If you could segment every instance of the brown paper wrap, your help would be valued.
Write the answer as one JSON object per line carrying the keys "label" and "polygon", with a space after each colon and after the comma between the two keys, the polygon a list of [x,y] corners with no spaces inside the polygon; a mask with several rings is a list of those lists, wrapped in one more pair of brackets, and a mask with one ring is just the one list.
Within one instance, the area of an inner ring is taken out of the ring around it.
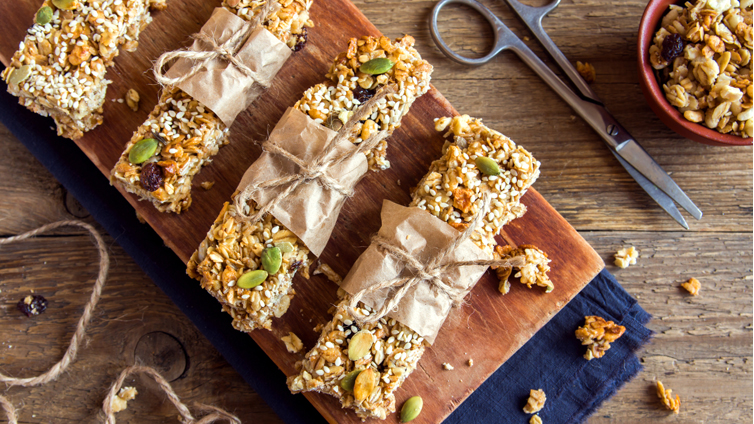
{"label": "brown paper wrap", "polygon": [[[338,217],[346,196],[338,191],[327,188],[314,179],[301,184],[288,196],[281,199],[270,211],[284,226],[298,236],[315,255],[319,256],[326,245]],[[298,109],[289,108],[272,131],[266,143],[275,144],[308,164],[323,152],[328,142],[336,137],[337,133],[317,123]],[[252,184],[256,184],[299,173],[299,167],[285,157],[265,151],[248,169],[238,187],[239,192]],[[349,159],[326,168],[324,173],[338,182],[341,186],[349,192],[369,169],[365,154],[357,154]],[[267,204],[287,187],[280,186],[257,191],[250,197],[260,205]],[[344,139],[339,139],[332,150],[325,158],[334,158],[358,150],[356,146]]]}
{"label": "brown paper wrap", "polygon": [[[239,113],[247,108],[265,90],[292,52],[285,44],[260,25],[254,29],[245,41],[241,38],[236,46],[217,49],[241,31],[248,31],[251,24],[219,6],[202,28],[188,52],[217,54],[210,60],[205,60],[180,52],[163,55],[157,65],[161,65],[174,56],[179,58],[166,74],[167,79],[177,79],[193,71],[196,66],[201,67],[194,75],[181,82],[177,83],[178,87],[210,109],[229,127]],[[227,59],[229,55],[248,68],[245,72]],[[215,46],[204,40],[202,36],[214,40]],[[249,69],[254,76],[249,75]]]}
{"label": "brown paper wrap", "polygon": [[[385,200],[381,212],[382,226],[378,234],[421,262],[426,263],[438,252],[449,246],[458,238],[460,233],[448,224],[427,212],[416,207],[404,207]],[[433,343],[439,330],[454,304],[454,300],[444,293],[439,292],[428,281],[423,281],[409,289],[398,305],[397,309],[388,313],[388,316],[397,320],[423,336],[428,342]],[[352,296],[379,283],[410,275],[412,271],[405,264],[372,243],[356,262],[340,286]],[[440,278],[446,284],[454,289],[460,298],[466,295],[486,271],[489,265],[471,265],[448,269]],[[455,249],[447,254],[440,264],[491,259],[470,240],[466,239]],[[364,295],[360,300],[374,309],[379,309],[393,289],[388,289]]]}

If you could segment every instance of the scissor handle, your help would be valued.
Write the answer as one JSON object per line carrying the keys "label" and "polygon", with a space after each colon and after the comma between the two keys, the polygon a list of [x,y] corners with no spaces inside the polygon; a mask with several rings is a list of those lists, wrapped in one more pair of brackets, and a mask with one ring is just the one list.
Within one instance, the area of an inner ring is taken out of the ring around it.
{"label": "scissor handle", "polygon": [[[430,17],[430,32],[433,39],[440,50],[447,56],[453,60],[461,64],[478,66],[486,63],[508,46],[500,37],[501,29],[506,27],[490,10],[480,3],[475,0],[440,0],[435,6]],[[461,55],[452,50],[444,41],[441,36],[438,27],[438,15],[443,7],[452,3],[456,3],[469,6],[477,11],[485,18],[492,28],[494,36],[494,42],[492,50],[485,56],[480,58],[469,58]]]}

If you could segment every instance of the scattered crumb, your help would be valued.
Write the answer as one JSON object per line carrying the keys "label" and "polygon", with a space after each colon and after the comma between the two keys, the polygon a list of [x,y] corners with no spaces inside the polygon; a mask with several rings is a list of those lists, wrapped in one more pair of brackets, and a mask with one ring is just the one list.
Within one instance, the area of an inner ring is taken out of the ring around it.
{"label": "scattered crumb", "polygon": [[[28,295],[22,299],[17,303],[17,309],[21,312],[28,317],[38,316],[43,313],[46,309],[48,305],[48,301],[44,297],[40,295],[33,295]],[[33,293],[33,290],[30,291]]]}
{"label": "scattered crumb", "polygon": [[470,367],[472,367],[474,363],[473,359],[468,359],[467,364]]}
{"label": "scattered crumb", "polygon": [[586,316],[584,326],[577,329],[575,333],[577,338],[583,343],[581,344],[589,347],[584,357],[588,360],[596,358],[601,358],[611,346],[610,344],[622,336],[625,331],[625,327],[616,324],[612,321],[607,321],[598,316]]}
{"label": "scattered crumb", "polygon": [[657,387],[657,394],[666,408],[672,411],[676,414],[678,414],[680,410],[680,398],[677,394],[674,400],[672,397],[672,389],[665,389],[661,381],[656,381]]}
{"label": "scattered crumb", "polygon": [[120,98],[119,98],[114,101],[117,101],[119,103],[124,103],[124,99]]}
{"label": "scattered crumb", "polygon": [[453,370],[454,368],[451,364],[447,363],[443,363],[442,365],[443,369],[448,370]]}
{"label": "scattered crumb", "polygon": [[510,285],[509,278],[515,268],[519,271],[513,277],[520,278],[520,282],[530,288],[534,285],[545,288],[545,292],[549,293],[553,291],[554,285],[547,274],[550,271],[549,260],[546,253],[535,246],[523,244],[516,248],[510,245],[504,246],[496,246],[494,253],[495,259],[511,259],[515,257],[523,257],[525,264],[519,267],[493,267],[499,280],[499,285],[498,290],[503,294],[507,294],[510,290]]}
{"label": "scattered crumb", "polygon": [[[320,331],[324,328],[324,324],[320,323],[321,324],[317,324],[313,329],[314,332],[317,333],[322,332]],[[311,322],[311,319],[308,321]]]}
{"label": "scattered crumb", "polygon": [[128,106],[135,112],[137,112],[139,108],[140,97],[138,92],[132,88],[128,90],[125,96],[125,101]]}
{"label": "scattered crumb", "polygon": [[533,390],[530,390],[530,395],[525,406],[524,406],[523,410],[525,413],[532,414],[539,412],[544,406],[546,399],[545,392],[541,389]]}
{"label": "scattered crumb", "polygon": [[287,349],[290,353],[295,353],[301,351],[304,347],[302,342],[296,334],[292,332],[289,332],[289,335],[281,338],[285,345]]}
{"label": "scattered crumb", "polygon": [[639,256],[639,251],[634,248],[636,247],[632,246],[631,247],[618,250],[615,254],[615,265],[619,267],[624,269],[631,265],[636,264],[636,260]]}
{"label": "scattered crumb", "polygon": [[587,83],[593,83],[596,79],[596,71],[593,65],[587,62],[583,63],[577,60],[576,66],[577,70]]}
{"label": "scattered crumb", "polygon": [[122,387],[116,397],[112,398],[112,404],[111,404],[113,412],[119,412],[127,409],[127,402],[134,399],[138,392],[134,387]]}
{"label": "scattered crumb", "polygon": [[401,182],[399,178],[398,180],[396,180],[397,185],[400,186],[401,184]]}
{"label": "scattered crumb", "polygon": [[524,41],[528,41],[531,39],[527,36],[524,36],[523,39]]}
{"label": "scattered crumb", "polygon": [[699,281],[695,278],[692,277],[687,281],[681,284],[682,287],[687,290],[690,294],[694,296],[698,295],[701,285]]}
{"label": "scattered crumb", "polygon": [[539,415],[534,415],[530,418],[529,423],[530,424],[543,424],[543,422]]}
{"label": "scattered crumb", "polygon": [[342,281],[342,277],[338,274],[327,264],[321,261],[320,261],[316,269],[314,270],[313,275],[323,274],[331,281],[340,286],[340,284]]}
{"label": "scattered crumb", "polygon": [[146,222],[144,218],[137,212],[136,211],[136,216],[138,221],[142,224],[145,224]]}
{"label": "scattered crumb", "polygon": [[214,186],[215,182],[213,181],[205,181],[200,184],[200,185],[203,189],[207,191],[211,189]]}

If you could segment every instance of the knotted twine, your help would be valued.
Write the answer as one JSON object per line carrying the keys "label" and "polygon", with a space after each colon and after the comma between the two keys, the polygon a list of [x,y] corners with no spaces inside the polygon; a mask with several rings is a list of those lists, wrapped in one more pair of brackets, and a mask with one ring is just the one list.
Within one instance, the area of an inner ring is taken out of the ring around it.
{"label": "knotted twine", "polygon": [[[268,0],[262,7],[257,16],[246,25],[243,30],[237,32],[222,44],[218,45],[214,39],[200,32],[192,35],[192,38],[202,41],[210,45],[211,50],[199,52],[183,49],[162,54],[154,64],[154,73],[157,81],[164,85],[177,85],[193,77],[211,61],[222,58],[240,70],[248,77],[265,88],[269,88],[269,82],[265,81],[255,72],[240,61],[235,56],[236,52],[240,49],[251,34],[269,15],[279,8],[279,2]],[[164,67],[175,59],[184,59],[194,61],[195,64],[188,73],[174,78],[167,77],[163,71]]]}
{"label": "knotted twine", "polygon": [[[441,277],[449,270],[467,266],[520,266],[524,264],[523,256],[519,256],[504,260],[488,259],[442,263],[445,257],[470,237],[489,210],[489,195],[485,192],[480,210],[464,231],[454,241],[431,257],[427,262],[423,263],[411,255],[402,247],[398,247],[388,239],[378,234],[373,237],[372,243],[383,252],[391,255],[410,270],[410,276],[396,278],[375,284],[352,295],[347,308],[351,316],[362,325],[375,323],[392,311],[396,310],[401,301],[412,287],[425,282],[435,290],[448,298],[454,307],[462,305],[466,289],[453,287],[442,281]],[[396,289],[387,295],[382,306],[371,314],[365,315],[357,311],[356,307],[361,299],[365,296],[384,289]]]}
{"label": "knotted twine", "polygon": [[[379,90],[373,97],[359,107],[351,118],[338,130],[337,135],[328,141],[321,153],[314,158],[310,163],[306,163],[291,153],[268,140],[263,143],[262,147],[266,152],[279,155],[296,164],[300,168],[298,173],[256,183],[249,184],[236,197],[234,201],[237,216],[240,220],[254,223],[260,220],[302,184],[311,181],[315,181],[326,188],[337,192],[346,198],[352,196],[353,188],[343,186],[336,180],[326,174],[327,169],[368,151],[374,148],[383,139],[388,135],[386,130],[373,133],[359,144],[357,148],[347,153],[328,159],[328,155],[336,148],[339,142],[346,139],[350,134],[354,126],[372,112],[372,108],[382,99],[396,91],[395,85],[388,85]],[[286,186],[286,189],[277,194],[274,198],[263,206],[252,216],[246,213],[245,208],[248,201],[258,191]]]}
{"label": "knotted twine", "polygon": [[[86,327],[91,319],[94,309],[100,298],[109,269],[109,255],[105,244],[99,232],[90,224],[80,221],[67,220],[48,224],[28,232],[0,240],[0,246],[24,240],[50,230],[65,226],[74,226],[86,229],[96,241],[99,257],[99,272],[89,300],[79,321],[66,351],[62,359],[47,371],[36,377],[18,378],[7,376],[0,372],[0,381],[10,386],[34,386],[46,384],[57,379],[75,359],[86,332]],[[115,422],[112,410],[112,398],[128,375],[134,372],[143,372],[152,376],[166,393],[171,401],[178,409],[187,424],[208,424],[218,420],[226,420],[234,424],[241,424],[240,420],[233,415],[213,406],[197,404],[197,408],[210,412],[198,421],[193,418],[187,408],[180,400],[172,389],[169,383],[153,369],[145,366],[132,366],[125,369],[111,389],[105,401],[103,408],[107,416],[108,424]],[[5,411],[8,418],[9,424],[17,424],[17,415],[13,404],[0,394],[0,404]]]}

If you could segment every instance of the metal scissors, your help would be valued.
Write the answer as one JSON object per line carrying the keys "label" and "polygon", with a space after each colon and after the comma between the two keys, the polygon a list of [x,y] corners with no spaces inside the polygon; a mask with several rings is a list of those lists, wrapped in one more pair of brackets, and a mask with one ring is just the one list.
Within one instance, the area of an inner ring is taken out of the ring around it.
{"label": "metal scissors", "polygon": [[[560,0],[556,0],[544,7],[534,7],[525,5],[516,0],[505,0],[566,74],[579,92],[575,92],[552,71],[496,16],[486,7],[475,0],[441,0],[435,5],[430,18],[430,30],[432,38],[443,53],[455,61],[467,65],[481,65],[486,63],[503,50],[510,49],[515,53],[531,68],[580,115],[602,138],[618,161],[645,191],[669,214],[685,228],[689,229],[688,225],[676,206],[674,200],[697,220],[702,218],[702,212],[688,197],[683,191],[607,110],[602,102],[545,32],[542,26],[542,18],[559,5]],[[469,6],[481,14],[492,27],[494,35],[493,49],[486,56],[479,58],[468,58],[455,53],[441,38],[437,24],[438,16],[442,8],[451,2]]]}

